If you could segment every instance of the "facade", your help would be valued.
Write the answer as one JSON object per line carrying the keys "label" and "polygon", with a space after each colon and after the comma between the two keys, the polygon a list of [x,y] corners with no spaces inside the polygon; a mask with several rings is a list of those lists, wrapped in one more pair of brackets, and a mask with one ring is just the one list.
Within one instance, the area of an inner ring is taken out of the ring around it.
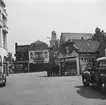
{"label": "facade", "polygon": [[64,71],[72,70],[76,70],[77,74],[81,74],[82,72],[85,68],[87,64],[97,58],[98,55],[97,50],[99,46],[99,43],[97,41],[93,41],[89,39],[84,40],[86,39],[83,38],[79,39],[71,39],[71,35],[70,38],[68,34],[68,38],[67,38],[66,34],[63,38],[62,36],[60,40],[61,40],[61,41],[59,53],[60,53],[59,56],[60,61],[61,65],[61,70],[66,70]]}
{"label": "facade", "polygon": [[38,40],[38,41],[35,42],[29,45],[18,45],[16,42],[15,45],[16,52],[15,55],[16,59],[14,63],[15,67],[15,71],[16,73],[21,72],[33,72],[40,71],[44,71],[49,62],[49,53],[48,46],[47,44],[43,42]]}
{"label": "facade", "polygon": [[6,8],[5,10],[6,5],[4,1],[2,0],[0,0],[0,62],[1,64],[0,65],[2,65],[0,68],[1,70],[8,71],[7,57],[8,53],[7,52],[7,38],[8,28],[6,22],[7,24],[7,17]]}
{"label": "facade", "polygon": [[29,68],[28,70],[29,66],[29,60],[28,53],[29,45],[18,45],[18,43],[15,43],[15,52],[16,50],[15,55],[16,59],[14,63],[15,67],[15,72],[28,72]]}
{"label": "facade", "polygon": [[41,71],[45,71],[45,70],[49,63],[49,52],[48,45],[47,44],[43,42],[38,40],[39,41],[33,42],[35,43],[30,44],[29,51],[28,55],[29,53],[29,70],[30,72]]}

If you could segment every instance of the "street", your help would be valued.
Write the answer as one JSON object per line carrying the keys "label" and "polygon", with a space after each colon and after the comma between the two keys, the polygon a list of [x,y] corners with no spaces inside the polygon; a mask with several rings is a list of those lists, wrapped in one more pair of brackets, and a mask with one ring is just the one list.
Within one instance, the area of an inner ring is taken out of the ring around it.
{"label": "street", "polygon": [[47,77],[46,74],[47,76],[46,72],[37,73],[39,72],[35,73],[31,73],[15,74],[10,74],[8,78],[7,79],[7,83],[6,87],[1,87],[0,90],[0,105],[106,105],[106,95],[104,95],[95,87],[83,87],[81,79],[81,76],[73,76],[55,77]]}

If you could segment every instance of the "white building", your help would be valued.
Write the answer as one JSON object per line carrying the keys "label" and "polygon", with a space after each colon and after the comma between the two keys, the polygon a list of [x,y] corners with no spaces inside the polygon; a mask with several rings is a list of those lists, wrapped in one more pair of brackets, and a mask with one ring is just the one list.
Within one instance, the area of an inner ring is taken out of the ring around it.
{"label": "white building", "polygon": [[[0,0],[0,56],[1,60],[0,61],[3,61],[1,62],[5,65],[6,60],[7,56],[7,38],[8,28],[6,22],[7,24],[7,17],[6,8],[5,10],[6,5],[4,1],[5,0]],[[3,67],[5,67],[4,65]]]}
{"label": "white building", "polygon": [[35,43],[30,44],[29,51],[29,70],[34,72],[37,71],[44,71],[47,66],[48,66],[49,62],[49,52],[48,45],[44,42],[37,40],[39,41],[33,42]]}

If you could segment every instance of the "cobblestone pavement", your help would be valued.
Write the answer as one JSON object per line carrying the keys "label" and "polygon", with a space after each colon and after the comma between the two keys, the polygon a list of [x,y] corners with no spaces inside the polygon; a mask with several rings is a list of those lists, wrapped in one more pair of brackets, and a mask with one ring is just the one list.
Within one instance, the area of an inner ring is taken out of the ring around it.
{"label": "cobblestone pavement", "polygon": [[101,93],[96,87],[83,87],[81,79],[81,76],[75,76],[57,77],[46,77],[46,72],[41,72],[43,73],[35,73],[15,74],[11,74],[9,75],[6,87],[1,87],[0,90],[0,105],[106,105],[106,96]]}

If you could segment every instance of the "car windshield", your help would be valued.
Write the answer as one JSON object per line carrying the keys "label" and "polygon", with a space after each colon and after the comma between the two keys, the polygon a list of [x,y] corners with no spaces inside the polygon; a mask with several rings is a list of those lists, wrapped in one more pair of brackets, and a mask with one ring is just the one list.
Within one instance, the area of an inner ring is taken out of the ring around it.
{"label": "car windshield", "polygon": [[106,67],[106,60],[101,60],[99,64],[99,67]]}

